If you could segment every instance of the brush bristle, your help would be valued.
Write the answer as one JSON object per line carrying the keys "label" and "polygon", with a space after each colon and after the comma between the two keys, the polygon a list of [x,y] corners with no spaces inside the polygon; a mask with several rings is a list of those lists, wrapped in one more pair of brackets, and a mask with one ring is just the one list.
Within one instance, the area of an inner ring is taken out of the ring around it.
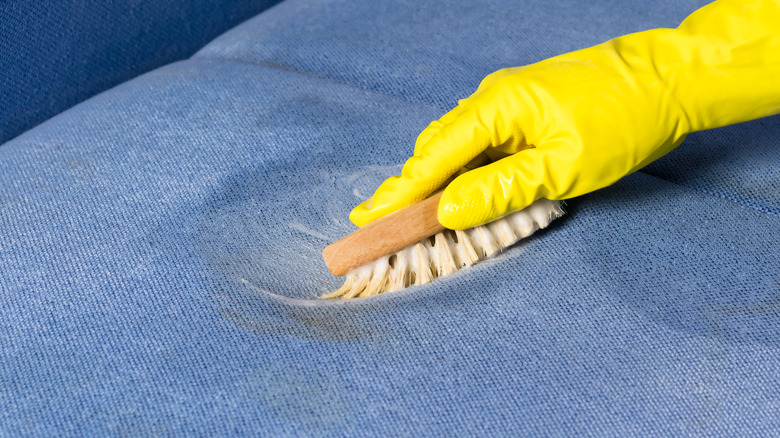
{"label": "brush bristle", "polygon": [[400,251],[349,271],[345,276],[345,283],[334,292],[321,296],[324,299],[337,298],[346,299],[370,297],[382,293],[400,290],[413,285],[421,285],[493,256],[521,239],[529,236],[539,229],[547,227],[551,221],[563,215],[563,202],[541,198],[526,208],[489,223],[466,230],[446,230]]}

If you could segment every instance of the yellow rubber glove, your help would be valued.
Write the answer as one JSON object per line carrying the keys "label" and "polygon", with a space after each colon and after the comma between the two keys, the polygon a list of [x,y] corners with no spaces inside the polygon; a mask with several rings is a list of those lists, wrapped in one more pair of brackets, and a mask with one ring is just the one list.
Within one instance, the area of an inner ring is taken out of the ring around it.
{"label": "yellow rubber glove", "polygon": [[[439,222],[450,229],[462,229],[488,222],[525,207],[538,198],[567,199],[602,188],[639,169],[679,146],[687,133],[717,127],[780,113],[780,0],[719,0],[693,13],[677,29],[657,29],[623,36],[593,47],[548,59],[529,66],[501,70],[486,77],[475,93],[419,134],[412,157],[405,163],[400,176],[391,177],[380,185],[373,197],[354,209],[349,218],[359,226],[425,198],[455,175],[461,173],[446,187],[438,211]],[[463,173],[468,163],[478,163],[487,159],[491,164]]]}

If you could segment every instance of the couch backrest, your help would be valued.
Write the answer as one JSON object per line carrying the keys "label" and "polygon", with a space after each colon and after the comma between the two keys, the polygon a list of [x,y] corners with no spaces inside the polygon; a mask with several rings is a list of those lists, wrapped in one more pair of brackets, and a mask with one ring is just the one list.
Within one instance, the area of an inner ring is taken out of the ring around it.
{"label": "couch backrest", "polygon": [[0,144],[87,98],[126,80],[157,67],[189,56],[212,39],[242,21],[263,11],[281,0],[192,0],[181,2],[154,0],[86,0],[75,2],[49,2],[11,0],[0,3]]}

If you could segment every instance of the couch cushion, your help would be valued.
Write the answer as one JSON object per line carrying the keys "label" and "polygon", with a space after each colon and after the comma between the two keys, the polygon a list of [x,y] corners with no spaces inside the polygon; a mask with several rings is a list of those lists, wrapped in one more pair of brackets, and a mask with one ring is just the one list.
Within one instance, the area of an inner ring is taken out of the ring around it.
{"label": "couch cushion", "polygon": [[569,202],[569,215],[494,259],[427,285],[355,302],[323,302],[314,297],[340,283],[328,274],[319,254],[324,245],[353,229],[346,218],[350,208],[386,177],[397,172],[418,133],[441,109],[313,75],[226,58],[199,57],[151,72],[79,105],[0,147],[0,435],[355,435],[359,436],[498,435],[766,435],[776,431],[780,322],[776,301],[780,278],[780,217],[644,173],[633,174],[609,188]]}

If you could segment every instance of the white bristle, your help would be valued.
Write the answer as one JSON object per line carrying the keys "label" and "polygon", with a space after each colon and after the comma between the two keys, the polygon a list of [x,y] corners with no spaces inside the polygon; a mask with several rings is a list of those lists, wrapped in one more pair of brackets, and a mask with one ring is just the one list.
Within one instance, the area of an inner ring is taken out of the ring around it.
{"label": "white bristle", "polygon": [[543,198],[536,201],[528,207],[485,225],[479,226],[466,230],[446,230],[391,255],[382,257],[374,261],[350,271],[346,274],[344,284],[334,292],[324,295],[320,298],[340,298],[345,299],[369,297],[380,293],[400,290],[409,286],[426,284],[436,278],[450,274],[463,267],[470,266],[480,260],[490,257],[519,240],[530,235],[539,228],[544,228],[553,220],[563,215],[562,202],[548,200]]}
{"label": "white bristle", "polygon": [[385,290],[385,286],[388,280],[388,275],[390,271],[389,256],[384,256],[370,264],[372,266],[370,279],[364,290],[356,296],[363,298],[372,296],[382,292]]}
{"label": "white bristle", "polygon": [[471,239],[465,231],[461,230],[454,230],[454,235],[457,242],[453,241],[453,245],[455,249],[454,253],[457,265],[459,268],[471,266],[479,260],[479,256],[473,246]]}
{"label": "white bristle", "polygon": [[373,269],[373,263],[360,267],[358,271],[352,286],[352,289],[346,292],[341,298],[347,299],[357,297],[366,287],[370,281]]}
{"label": "white bristle", "polygon": [[530,215],[525,210],[521,210],[513,213],[507,217],[507,219],[519,237],[524,238],[532,234],[536,228]]}
{"label": "white bristle", "polygon": [[398,291],[408,286],[408,278],[411,272],[409,263],[408,250],[404,249],[392,255],[391,258],[392,267],[388,276],[388,283],[387,285],[388,291]]}
{"label": "white bristle", "polygon": [[472,243],[480,256],[480,259],[491,257],[497,253],[501,249],[486,226],[482,225],[467,230],[467,232],[472,239]]}
{"label": "white bristle", "polygon": [[434,277],[431,267],[429,253],[423,242],[427,242],[427,238],[422,242],[418,243],[413,246],[413,261],[412,265],[414,269],[414,285],[420,285],[425,284],[431,281]]}
{"label": "white bristle", "polygon": [[356,281],[357,274],[354,270],[349,272],[345,276],[345,280],[342,286],[336,290],[330,293],[321,296],[320,298],[325,299],[337,298],[341,297],[350,291],[351,291]]}
{"label": "white bristle", "polygon": [[485,225],[489,229],[498,245],[503,248],[510,246],[518,240],[510,224],[505,218],[502,218]]}
{"label": "white bristle", "polygon": [[434,243],[434,236],[429,237],[420,242],[422,244],[426,251],[428,259],[430,262],[431,268],[433,275],[436,275],[436,265]]}
{"label": "white bristle", "polygon": [[545,199],[543,203],[541,199],[530,206],[528,208],[529,213],[539,228],[544,228],[550,223],[553,218],[552,213],[553,213],[550,208],[551,201]]}
{"label": "white bristle", "polygon": [[434,263],[436,275],[438,277],[451,274],[457,270],[458,268],[454,260],[452,248],[450,247],[449,240],[444,232],[435,234],[433,248],[432,259]]}
{"label": "white bristle", "polygon": [[552,204],[549,207],[549,213],[552,220],[556,219],[560,217],[565,214],[564,205],[564,201],[551,201],[544,199]]}

